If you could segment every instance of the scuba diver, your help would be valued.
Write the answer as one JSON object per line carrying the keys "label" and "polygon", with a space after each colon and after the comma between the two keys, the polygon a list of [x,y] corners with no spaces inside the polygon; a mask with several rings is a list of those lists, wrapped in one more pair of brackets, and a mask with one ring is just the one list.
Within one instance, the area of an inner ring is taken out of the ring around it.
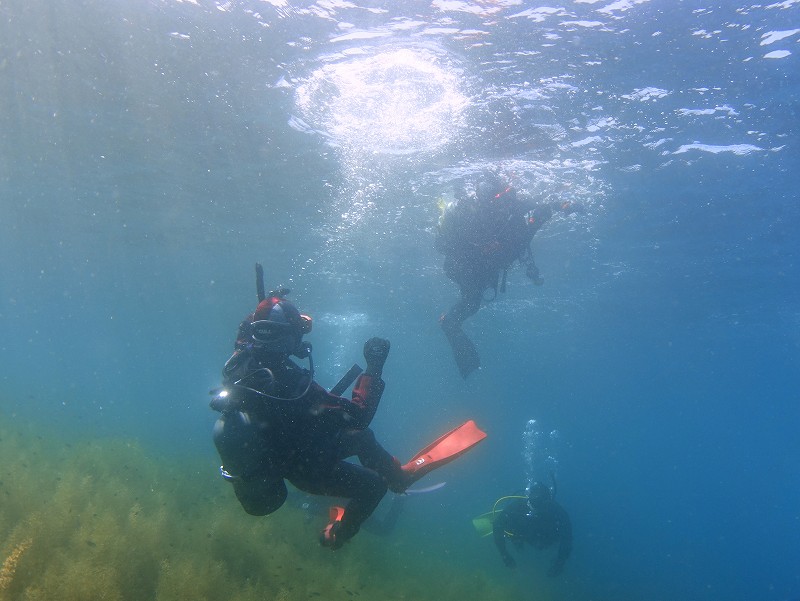
{"label": "scuba diver", "polygon": [[480,366],[480,357],[474,344],[462,329],[463,322],[479,310],[487,290],[494,290],[491,300],[497,297],[497,291],[505,292],[507,270],[517,259],[526,266],[526,276],[537,285],[542,285],[544,281],[534,261],[531,246],[532,237],[552,216],[555,210],[570,214],[583,209],[573,202],[551,202],[537,203],[527,198],[521,198],[512,186],[495,175],[485,177],[477,186],[473,195],[467,195],[443,206],[435,245],[437,250],[445,255],[444,270],[447,277],[459,286],[460,298],[440,319],[440,323],[450,345],[460,373],[465,379]]}
{"label": "scuba diver", "polygon": [[[282,506],[288,495],[285,479],[306,493],[346,498],[347,506],[331,508],[330,522],[320,535],[320,544],[336,550],[355,535],[389,489],[400,494],[423,475],[459,457],[487,436],[471,420],[441,437],[403,465],[380,445],[369,427],[385,388],[381,375],[391,346],[388,340],[375,337],[365,342],[364,355],[368,368],[357,377],[350,400],[329,392],[315,382],[311,346],[302,337],[311,331],[312,321],[285,298],[289,291],[285,289],[264,293],[262,267],[256,264],[258,305],[239,325],[233,354],[223,366],[223,387],[213,392],[211,408],[222,413],[213,428],[213,439],[222,461],[221,474],[233,487],[237,499],[248,514],[259,516],[271,514]],[[304,369],[290,358],[308,359],[309,369]],[[333,389],[343,393],[351,382],[341,382]],[[356,455],[361,465],[344,460]]]}
{"label": "scuba diver", "polygon": [[492,528],[492,532],[495,544],[505,565],[510,568],[516,567],[516,561],[505,546],[507,537],[520,551],[525,543],[540,549],[546,548],[558,543],[558,551],[548,571],[548,577],[560,574],[572,550],[572,528],[568,514],[560,504],[555,501],[553,492],[550,487],[540,482],[535,482],[530,488],[528,496],[515,496],[502,498],[509,501],[502,510],[495,512]]}

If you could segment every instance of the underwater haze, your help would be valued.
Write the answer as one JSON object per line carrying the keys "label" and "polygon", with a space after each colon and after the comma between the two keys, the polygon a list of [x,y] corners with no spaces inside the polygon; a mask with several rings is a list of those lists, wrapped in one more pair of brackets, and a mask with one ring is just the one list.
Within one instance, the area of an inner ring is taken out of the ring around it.
{"label": "underwater haze", "polygon": [[[0,599],[319,599],[595,601],[788,601],[800,598],[800,280],[799,251],[800,0],[755,4],[731,0],[567,0],[550,4],[515,0],[317,0],[0,0],[0,544]],[[384,373],[387,389],[371,428],[389,451],[404,459],[459,422],[472,418],[489,434],[484,444],[419,483],[447,482],[438,491],[409,496],[397,526],[387,537],[364,530],[335,554],[317,544],[328,501],[291,492],[286,506],[266,518],[247,516],[219,472],[208,391],[218,385],[239,321],[256,307],[254,263],[263,264],[267,287],[286,285],[300,310],[311,315],[317,381],[330,388],[361,355],[364,340],[381,335],[393,344]],[[482,368],[462,380],[437,319],[458,297],[434,247],[440,204],[491,169],[534,198],[579,202],[586,211],[552,218],[532,241],[544,285],[534,287],[518,266],[509,270],[507,288],[464,325],[481,352]],[[557,475],[557,498],[573,519],[574,549],[561,576],[545,575],[555,550],[524,549],[512,571],[471,523],[502,497],[520,491],[542,464]],[[530,420],[542,436],[531,444]]]}

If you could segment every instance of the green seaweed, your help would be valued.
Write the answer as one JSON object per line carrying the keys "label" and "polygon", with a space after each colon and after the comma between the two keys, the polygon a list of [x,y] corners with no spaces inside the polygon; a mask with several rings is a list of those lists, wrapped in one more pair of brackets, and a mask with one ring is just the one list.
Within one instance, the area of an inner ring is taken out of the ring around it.
{"label": "green seaweed", "polygon": [[335,554],[317,544],[316,535],[322,524],[307,524],[300,511],[288,505],[272,516],[256,518],[242,511],[228,485],[216,477],[213,466],[188,459],[156,457],[134,441],[101,439],[68,442],[34,424],[21,425],[0,415],[0,457],[0,601],[32,601],[56,599],[63,601],[193,600],[362,601],[374,599],[454,601],[519,598],[509,585],[457,566],[457,560],[430,562],[427,556],[402,553],[403,544],[363,533]]}

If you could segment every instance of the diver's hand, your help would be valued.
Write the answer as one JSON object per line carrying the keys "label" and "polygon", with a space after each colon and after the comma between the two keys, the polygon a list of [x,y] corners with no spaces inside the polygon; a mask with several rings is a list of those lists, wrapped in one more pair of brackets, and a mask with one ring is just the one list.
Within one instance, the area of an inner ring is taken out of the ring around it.
{"label": "diver's hand", "polygon": [[533,281],[534,284],[540,286],[544,284],[544,279],[540,275],[539,270],[537,266],[533,264],[528,264],[526,271],[526,276]]}
{"label": "diver's hand", "polygon": [[578,214],[583,214],[587,212],[583,204],[575,201],[571,201],[567,200],[562,202],[560,206],[560,210],[569,215],[577,213]]}
{"label": "diver's hand", "polygon": [[511,568],[511,569],[516,568],[516,562],[513,557],[508,553],[506,553],[506,554],[502,556],[503,561],[506,566],[506,567]]}
{"label": "diver's hand", "polygon": [[373,337],[366,342],[364,346],[364,357],[367,364],[366,375],[374,377],[381,377],[382,370],[390,349],[390,342],[386,339],[377,337]]}

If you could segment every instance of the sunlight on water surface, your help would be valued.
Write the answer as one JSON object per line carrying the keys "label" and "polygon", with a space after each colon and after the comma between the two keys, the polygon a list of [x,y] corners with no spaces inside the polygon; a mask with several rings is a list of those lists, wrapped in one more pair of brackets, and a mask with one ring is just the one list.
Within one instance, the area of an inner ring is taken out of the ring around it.
{"label": "sunlight on water surface", "polygon": [[355,154],[410,154],[435,151],[452,140],[461,124],[463,113],[469,101],[460,89],[458,73],[451,69],[431,50],[420,48],[389,48],[368,56],[358,56],[324,66],[314,71],[296,93],[297,105],[304,117],[330,139],[331,143]]}

